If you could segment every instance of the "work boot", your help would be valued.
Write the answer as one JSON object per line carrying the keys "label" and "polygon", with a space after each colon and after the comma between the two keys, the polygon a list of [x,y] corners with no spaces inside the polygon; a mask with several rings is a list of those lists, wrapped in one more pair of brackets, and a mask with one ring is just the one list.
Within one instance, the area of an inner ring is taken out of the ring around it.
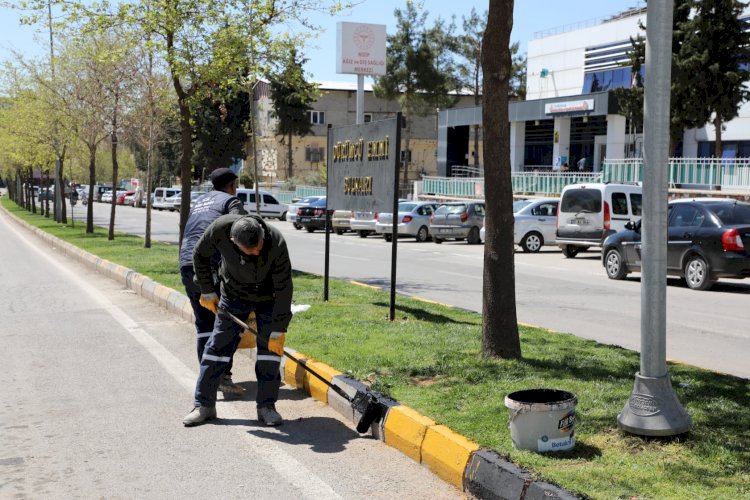
{"label": "work boot", "polygon": [[187,427],[199,425],[217,417],[216,407],[204,407],[196,406],[183,420],[183,424]]}
{"label": "work boot", "polygon": [[276,410],[274,406],[270,406],[260,407],[257,410],[258,416],[258,420],[268,426],[277,426],[282,424],[283,420],[280,414]]}
{"label": "work boot", "polygon": [[242,397],[245,393],[245,389],[239,385],[233,382],[230,375],[224,375],[221,380],[219,388],[225,395],[230,395],[238,397]]}

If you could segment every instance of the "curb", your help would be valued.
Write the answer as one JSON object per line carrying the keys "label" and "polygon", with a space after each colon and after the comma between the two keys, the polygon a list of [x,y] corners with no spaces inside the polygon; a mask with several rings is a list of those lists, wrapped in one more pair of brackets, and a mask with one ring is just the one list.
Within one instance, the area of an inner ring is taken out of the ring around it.
{"label": "curb", "polygon": [[[370,430],[373,437],[398,450],[416,462],[426,465],[437,476],[461,490],[483,499],[555,500],[571,500],[581,498],[550,483],[534,479],[533,474],[506,460],[494,451],[480,448],[478,444],[408,407],[380,395],[378,400],[383,410],[381,421],[373,423]],[[31,225],[0,207],[14,221],[39,237],[54,249],[90,267],[186,321],[194,321],[192,308],[186,296],[128,268],[109,262],[55,237]],[[360,417],[348,401],[289,357],[283,356],[280,368],[282,379],[285,383],[330,406],[355,426]],[[340,388],[350,397],[369,389],[366,385],[319,361],[291,348],[284,348],[329,383]]]}

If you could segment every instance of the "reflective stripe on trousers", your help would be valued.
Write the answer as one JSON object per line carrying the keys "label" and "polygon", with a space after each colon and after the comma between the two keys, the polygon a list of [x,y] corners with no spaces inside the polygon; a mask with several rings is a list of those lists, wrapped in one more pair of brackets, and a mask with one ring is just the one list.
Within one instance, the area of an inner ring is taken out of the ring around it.
{"label": "reflective stripe on trousers", "polygon": [[259,407],[273,405],[277,400],[281,380],[279,368],[281,358],[268,350],[268,341],[271,334],[271,326],[273,302],[251,304],[222,297],[220,303],[220,309],[211,335],[206,343],[201,360],[200,372],[195,391],[195,406],[214,407],[220,382],[229,361],[240,340],[241,327],[220,310],[225,309],[244,321],[252,311],[256,312],[257,340],[258,353],[255,366],[255,372],[258,383],[257,387],[256,402]]}

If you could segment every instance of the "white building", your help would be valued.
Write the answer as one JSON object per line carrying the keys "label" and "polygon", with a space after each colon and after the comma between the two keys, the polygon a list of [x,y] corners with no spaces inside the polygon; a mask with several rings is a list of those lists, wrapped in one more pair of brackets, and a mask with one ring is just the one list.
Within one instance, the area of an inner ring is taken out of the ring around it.
{"label": "white building", "polygon": [[[511,131],[511,170],[516,171],[546,169],[556,169],[566,161],[573,170],[581,158],[585,158],[586,170],[599,171],[604,158],[616,159],[641,155],[642,132],[632,130],[627,119],[619,113],[619,105],[611,90],[620,87],[630,87],[633,80],[631,68],[627,66],[631,37],[646,36],[638,24],[646,24],[646,7],[637,7],[597,22],[539,32],[528,44],[526,101],[511,101],[509,108]],[[438,157],[438,175],[449,175],[455,162],[451,158],[461,157],[451,150],[457,142],[454,137],[463,137],[462,130],[481,121],[481,110],[472,108],[461,110],[445,110],[439,118]],[[750,103],[741,108],[739,117],[727,124],[722,136],[725,157],[750,157]],[[713,155],[715,131],[712,124],[686,131],[677,155],[685,157],[709,157]],[[750,16],[750,7],[746,7],[743,17]]]}

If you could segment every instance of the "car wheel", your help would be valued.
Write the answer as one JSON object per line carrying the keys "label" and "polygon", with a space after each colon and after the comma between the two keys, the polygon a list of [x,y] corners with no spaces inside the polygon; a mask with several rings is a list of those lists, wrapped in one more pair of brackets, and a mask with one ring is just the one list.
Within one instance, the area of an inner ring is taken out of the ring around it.
{"label": "car wheel", "polygon": [[437,238],[438,237],[433,237],[433,239],[434,243],[438,244],[442,244],[443,243],[443,239]]}
{"label": "car wheel", "polygon": [[707,262],[701,257],[697,255],[694,255],[689,257],[685,265],[684,270],[685,279],[688,287],[695,290],[708,290],[713,284],[714,280],[711,278]]}
{"label": "car wheel", "polygon": [[561,247],[562,252],[566,258],[573,258],[579,253],[580,249],[581,248],[570,245],[563,245],[565,246]]}
{"label": "car wheel", "polygon": [[471,245],[478,244],[481,242],[480,236],[480,232],[479,228],[476,227],[472,227],[468,235],[467,239],[467,243]]}
{"label": "car wheel", "polygon": [[334,232],[338,235],[343,235],[344,233],[344,231],[340,229],[338,229]]}
{"label": "car wheel", "polygon": [[279,219],[281,221],[286,221],[287,213],[288,212],[283,212],[285,213],[282,213]]}
{"label": "car wheel", "polygon": [[384,233],[384,240],[387,242],[391,242],[392,240],[392,235],[390,234]]}
{"label": "car wheel", "polygon": [[429,237],[429,231],[427,227],[425,226],[421,226],[418,231],[416,235],[416,238],[417,242],[426,242]]}
{"label": "car wheel", "polygon": [[524,236],[521,242],[521,246],[524,252],[529,253],[534,253],[539,252],[544,243],[543,238],[541,234],[537,232],[530,232]]}
{"label": "car wheel", "polygon": [[307,227],[305,228],[308,233],[310,233],[314,232],[314,228],[312,227]]}
{"label": "car wheel", "polygon": [[302,228],[303,227],[296,223],[293,223],[294,228],[297,230],[301,230]]}
{"label": "car wheel", "polygon": [[359,237],[364,238],[366,238],[368,235],[368,231],[363,230],[359,230],[361,231],[358,231]]}
{"label": "car wheel", "polygon": [[606,252],[604,261],[606,273],[610,279],[617,280],[621,280],[625,278],[628,273],[621,254],[619,250],[615,249],[611,249]]}

